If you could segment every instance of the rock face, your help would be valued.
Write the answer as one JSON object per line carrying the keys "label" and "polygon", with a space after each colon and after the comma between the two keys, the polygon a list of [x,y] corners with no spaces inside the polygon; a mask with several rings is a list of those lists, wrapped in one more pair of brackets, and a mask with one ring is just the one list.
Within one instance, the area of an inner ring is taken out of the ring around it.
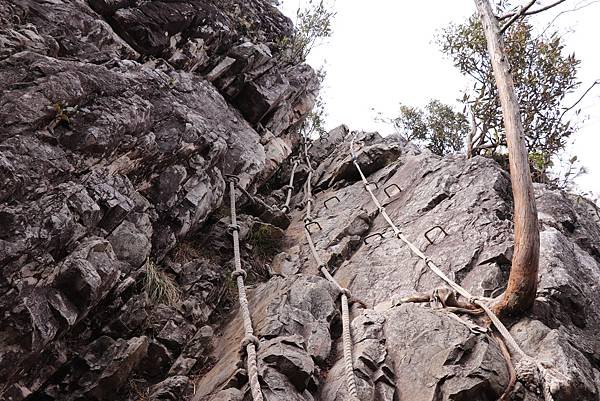
{"label": "rock face", "polygon": [[[207,368],[206,349],[210,344],[211,320],[225,312],[232,299],[224,289],[227,271],[216,254],[212,258],[200,258],[199,249],[190,245],[223,202],[224,174],[237,174],[242,186],[252,191],[266,182],[299,141],[295,126],[312,107],[317,89],[316,73],[307,65],[289,65],[277,44],[292,31],[291,22],[267,1],[152,1],[62,0],[52,1],[18,0],[0,3],[0,311],[0,398],[9,400],[36,399],[178,399],[193,387],[193,378]],[[159,266],[160,277],[176,286],[180,302],[149,299],[145,274],[153,265]]]}
{"label": "rock face", "polygon": [[[498,400],[509,386],[511,369],[502,350],[506,346],[492,335],[474,330],[473,325],[486,323],[421,304],[400,304],[397,299],[417,293],[427,293],[444,284],[395,237],[373,204],[356,172],[351,170],[348,128],[340,127],[312,145],[310,152],[314,165],[314,217],[321,227],[312,233],[318,251],[339,282],[351,290],[355,302],[352,310],[353,362],[360,400]],[[360,134],[358,158],[376,194],[405,235],[443,268],[444,272],[476,296],[497,297],[506,285],[512,254],[512,206],[509,175],[490,159],[454,157],[441,158],[393,136],[382,138],[373,132]],[[598,363],[598,308],[594,306],[594,291],[599,282],[600,260],[598,249],[600,230],[597,209],[585,201],[538,184],[536,192],[542,229],[540,285],[534,309],[522,319],[507,324],[512,334],[525,352],[551,371],[546,379],[555,400],[597,400],[600,393]],[[332,340],[328,359],[315,356],[306,345],[283,351],[288,357],[279,359],[275,369],[263,358],[262,387],[269,400],[348,400],[338,323],[320,335],[324,344]],[[244,373],[235,372],[222,350],[236,347],[242,336],[239,319],[225,325],[226,334],[233,326],[238,338],[225,334],[215,344],[212,356],[221,362],[198,382],[202,390],[194,400],[240,399],[249,394]],[[303,210],[293,210],[281,251],[273,260],[273,271],[292,281],[318,272],[304,236]],[[251,297],[258,322],[271,312],[281,325],[303,320],[267,305],[287,305],[280,300],[279,278],[257,287]],[[304,335],[304,329],[277,334],[256,323],[261,340],[261,352],[271,353],[272,342]],[[516,382],[510,400],[543,400],[541,390]],[[300,209],[304,197],[301,178],[294,199]],[[297,385],[282,371],[291,366],[302,386]],[[231,399],[231,387],[242,388],[243,393]],[[308,377],[318,377],[314,385],[304,385]],[[284,397],[276,393],[273,389],[286,389]],[[437,226],[429,235],[430,242],[423,234]],[[314,363],[303,361],[307,353]],[[275,175],[273,182],[285,182]],[[315,376],[315,368],[324,373]],[[280,171],[290,171],[284,164]],[[280,197],[276,191],[270,198]]]}
{"label": "rock face", "polygon": [[[225,174],[236,174],[247,194],[237,193],[242,256],[255,335],[259,338],[258,361],[261,389],[267,401],[340,401],[348,399],[342,353],[339,291],[319,274],[304,235],[306,165],[297,168],[290,215],[286,216],[272,205],[282,205],[294,156],[299,154],[297,126],[314,102],[318,82],[311,67],[286,63],[279,42],[292,31],[291,23],[265,0],[225,1],[19,0],[0,3],[0,262],[0,400],[142,400],[249,401],[248,376],[240,346],[243,336],[233,269]],[[472,328],[486,323],[430,304],[398,303],[399,298],[417,293],[427,294],[443,283],[391,233],[369,197],[349,156],[349,128],[341,126],[314,142],[309,152],[314,170],[313,235],[317,250],[337,280],[350,290],[354,372],[360,401],[487,401],[500,399],[512,377],[501,340]],[[489,158],[437,157],[395,136],[360,133],[357,157],[374,191],[402,232],[456,281],[476,296],[495,297],[505,288],[512,255],[512,204],[509,175]],[[547,379],[555,401],[600,400],[600,303],[595,296],[600,282],[600,216],[595,205],[540,184],[535,188],[541,226],[540,289],[532,312],[507,325],[522,349],[552,372]],[[540,390],[518,381],[508,400],[543,400]]]}

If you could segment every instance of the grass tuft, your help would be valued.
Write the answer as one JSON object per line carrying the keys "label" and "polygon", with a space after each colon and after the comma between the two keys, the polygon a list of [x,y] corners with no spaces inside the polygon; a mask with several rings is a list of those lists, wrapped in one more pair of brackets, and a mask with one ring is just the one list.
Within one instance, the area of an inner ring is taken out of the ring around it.
{"label": "grass tuft", "polygon": [[154,262],[148,258],[145,265],[146,271],[146,275],[144,281],[144,286],[146,294],[151,301],[155,303],[163,303],[170,306],[175,306],[180,300],[181,293],[175,281],[168,275],[164,272],[160,270]]}
{"label": "grass tuft", "polygon": [[259,224],[258,228],[254,227],[249,236],[248,242],[253,248],[257,256],[258,256],[262,259],[270,259],[280,251],[282,239],[281,233],[273,226],[266,224]]}

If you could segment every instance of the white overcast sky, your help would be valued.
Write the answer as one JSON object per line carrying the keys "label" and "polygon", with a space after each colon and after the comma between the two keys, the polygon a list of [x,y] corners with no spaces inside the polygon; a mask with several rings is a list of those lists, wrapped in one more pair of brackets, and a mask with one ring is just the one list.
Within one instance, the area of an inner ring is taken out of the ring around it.
{"label": "white overcast sky", "polygon": [[[430,99],[435,98],[454,105],[462,90],[468,87],[467,81],[440,52],[434,42],[436,31],[452,22],[462,22],[475,11],[474,0],[393,1],[389,0],[329,0],[336,13],[333,25],[333,35],[313,50],[308,60],[315,68],[325,64],[327,76],[322,93],[327,110],[326,128],[330,129],[342,123],[349,125],[351,129],[377,130],[384,135],[392,129],[375,121],[377,111],[388,117],[396,116],[399,103],[423,107]],[[559,12],[590,4],[579,11],[567,12],[558,16],[552,26],[563,34],[569,50],[582,60],[579,76],[582,90],[600,77],[600,54],[598,42],[600,38],[600,0],[567,0],[566,2],[544,13],[529,17],[529,21],[536,27],[545,27]],[[573,139],[574,143],[567,152],[577,155],[589,173],[576,181],[582,190],[600,193],[600,135],[600,85],[597,85],[580,105],[583,113],[590,117]],[[305,7],[309,0],[283,0],[281,8],[293,21],[298,7]],[[536,4],[550,4],[550,0],[540,0]],[[525,0],[516,1],[512,4],[525,4]],[[572,97],[573,102],[579,97],[579,93]]]}

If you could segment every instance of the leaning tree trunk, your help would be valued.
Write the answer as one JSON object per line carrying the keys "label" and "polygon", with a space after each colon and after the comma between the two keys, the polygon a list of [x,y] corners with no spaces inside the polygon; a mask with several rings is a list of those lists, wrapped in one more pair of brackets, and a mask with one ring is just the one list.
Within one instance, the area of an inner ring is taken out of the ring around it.
{"label": "leaning tree trunk", "polygon": [[539,234],[537,213],[529,165],[527,148],[524,139],[524,131],[510,67],[499,31],[498,21],[494,15],[489,0],[475,0],[486,38],[490,58],[501,104],[508,147],[510,169],[514,202],[514,251],[507,289],[499,303],[494,308],[496,313],[502,315],[520,314],[532,306],[535,298],[537,287],[537,277],[539,262]]}

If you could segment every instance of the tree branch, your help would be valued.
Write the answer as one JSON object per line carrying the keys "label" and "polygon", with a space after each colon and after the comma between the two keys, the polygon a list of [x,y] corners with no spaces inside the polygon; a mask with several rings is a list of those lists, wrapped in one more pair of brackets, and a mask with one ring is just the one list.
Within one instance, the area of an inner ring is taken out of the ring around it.
{"label": "tree branch", "polygon": [[599,85],[600,85],[600,80],[595,80],[588,88],[576,102],[569,107],[565,109],[564,110],[561,114],[559,118],[559,121],[561,121],[563,116],[570,110],[572,109],[583,100],[585,96],[589,93],[594,86]]}
{"label": "tree branch", "polygon": [[521,15],[537,1],[538,0],[532,0],[531,2],[526,5],[519,8],[518,7],[518,11],[512,11],[505,14],[497,17],[498,21],[502,21],[508,18],[513,17],[516,15]]}
{"label": "tree branch", "polygon": [[487,149],[493,149],[497,147],[497,145],[492,143],[491,144],[487,144],[478,146],[472,149],[474,154],[476,151]]}
{"label": "tree branch", "polygon": [[600,0],[594,0],[583,5],[575,7],[575,8],[559,12],[551,21],[541,33],[538,37],[543,35],[553,24],[561,15],[571,12],[578,11],[595,3],[596,3],[600,2]]}
{"label": "tree branch", "polygon": [[553,3],[528,12],[527,10],[537,1],[534,0],[529,3],[521,8],[518,12],[510,12],[498,17],[499,22],[506,19],[517,16],[524,16],[533,15],[545,11],[554,7],[562,3],[567,0],[558,0]]}
{"label": "tree branch", "polygon": [[503,34],[509,27],[514,22],[521,17],[537,14],[552,8],[566,1],[567,0],[558,0],[553,3],[535,10],[527,11],[537,0],[533,0],[525,6],[520,9],[519,12],[513,13],[509,13],[505,15],[498,18],[499,21],[511,17],[511,18],[500,30],[500,34]]}
{"label": "tree branch", "polygon": [[[509,26],[515,22],[516,20],[525,15],[526,15],[527,10],[534,5],[537,0],[532,0],[526,5],[521,7],[519,11],[515,13],[513,13],[512,17],[500,30],[500,34],[502,34],[507,30]],[[499,18],[499,20],[501,20],[511,15],[509,14]]]}
{"label": "tree branch", "polygon": [[557,0],[557,1],[547,6],[545,6],[535,10],[533,10],[524,14],[525,15],[532,15],[545,11],[554,7],[566,1],[567,0]]}

